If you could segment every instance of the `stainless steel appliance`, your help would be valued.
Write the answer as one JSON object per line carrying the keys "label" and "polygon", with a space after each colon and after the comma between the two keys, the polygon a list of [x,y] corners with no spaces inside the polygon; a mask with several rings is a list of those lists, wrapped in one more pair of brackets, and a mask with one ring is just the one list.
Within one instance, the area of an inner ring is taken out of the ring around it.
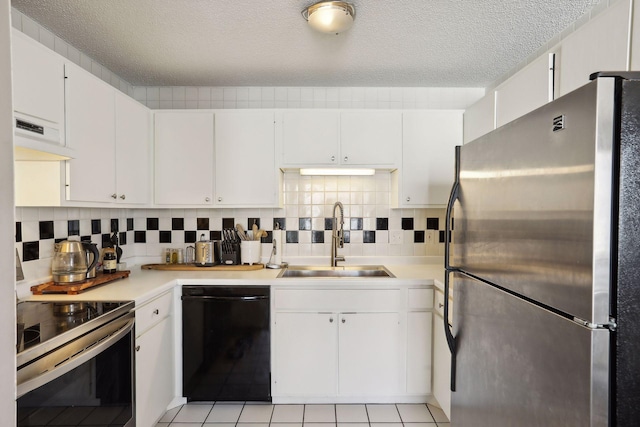
{"label": "stainless steel appliance", "polygon": [[605,74],[601,73],[587,85],[458,149],[457,179],[448,208],[447,237],[452,237],[451,249],[447,245],[444,260],[447,268],[446,293],[453,290],[455,308],[452,331],[444,325],[452,355],[452,380],[451,423],[455,427],[512,426],[640,426],[640,214],[640,73]]}
{"label": "stainless steel appliance", "polygon": [[195,243],[195,262],[196,266],[213,266],[218,264],[220,259],[220,242],[215,240],[206,240],[204,234],[202,234],[200,240]]}
{"label": "stainless steel appliance", "polygon": [[50,302],[29,301],[17,303],[17,402],[18,426],[53,425],[83,425],[131,427],[135,425],[134,396],[134,325],[133,302]]}
{"label": "stainless steel appliance", "polygon": [[183,324],[183,393],[188,401],[271,401],[270,384],[270,305],[269,300],[270,290],[268,286],[182,286]]}
{"label": "stainless steel appliance", "polygon": [[[96,245],[90,242],[72,241],[64,240],[54,245],[54,254],[52,260],[52,273],[53,281],[57,283],[69,283],[82,282],[86,280],[88,276],[95,273],[94,268],[99,260],[99,253]],[[93,260],[88,264],[86,261]]]}

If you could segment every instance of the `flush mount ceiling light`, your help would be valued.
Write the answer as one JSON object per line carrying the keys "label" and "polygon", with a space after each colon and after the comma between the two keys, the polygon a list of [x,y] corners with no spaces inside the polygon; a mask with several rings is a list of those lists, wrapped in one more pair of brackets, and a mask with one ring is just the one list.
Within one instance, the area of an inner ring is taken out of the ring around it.
{"label": "flush mount ceiling light", "polygon": [[331,34],[337,34],[348,30],[352,25],[355,18],[355,8],[353,4],[341,1],[324,1],[313,4],[302,11],[302,15],[308,22],[311,27],[320,32]]}

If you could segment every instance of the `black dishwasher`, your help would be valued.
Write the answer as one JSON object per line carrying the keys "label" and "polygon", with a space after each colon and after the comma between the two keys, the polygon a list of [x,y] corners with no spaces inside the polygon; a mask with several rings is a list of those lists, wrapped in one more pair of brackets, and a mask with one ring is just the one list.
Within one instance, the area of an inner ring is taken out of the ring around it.
{"label": "black dishwasher", "polygon": [[270,318],[269,287],[257,286],[182,286],[183,346],[183,392],[188,401],[271,401],[270,384]]}

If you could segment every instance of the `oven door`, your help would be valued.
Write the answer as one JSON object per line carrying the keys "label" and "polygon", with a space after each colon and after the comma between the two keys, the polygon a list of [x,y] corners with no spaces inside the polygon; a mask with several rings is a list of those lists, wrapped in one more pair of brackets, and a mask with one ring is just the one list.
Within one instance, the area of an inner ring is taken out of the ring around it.
{"label": "oven door", "polygon": [[71,425],[114,426],[130,427],[135,425],[134,414],[134,335],[133,331],[134,321],[133,312],[117,319],[17,369],[17,396],[18,426]]}

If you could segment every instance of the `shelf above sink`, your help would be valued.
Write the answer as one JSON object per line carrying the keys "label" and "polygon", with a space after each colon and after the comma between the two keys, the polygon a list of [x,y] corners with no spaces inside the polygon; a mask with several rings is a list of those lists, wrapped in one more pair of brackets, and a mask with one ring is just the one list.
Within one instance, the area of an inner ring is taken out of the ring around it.
{"label": "shelf above sink", "polygon": [[290,266],[283,270],[276,278],[365,278],[369,277],[382,278],[396,278],[391,272],[382,265],[363,265],[361,266],[340,266],[336,267],[322,266]]}

